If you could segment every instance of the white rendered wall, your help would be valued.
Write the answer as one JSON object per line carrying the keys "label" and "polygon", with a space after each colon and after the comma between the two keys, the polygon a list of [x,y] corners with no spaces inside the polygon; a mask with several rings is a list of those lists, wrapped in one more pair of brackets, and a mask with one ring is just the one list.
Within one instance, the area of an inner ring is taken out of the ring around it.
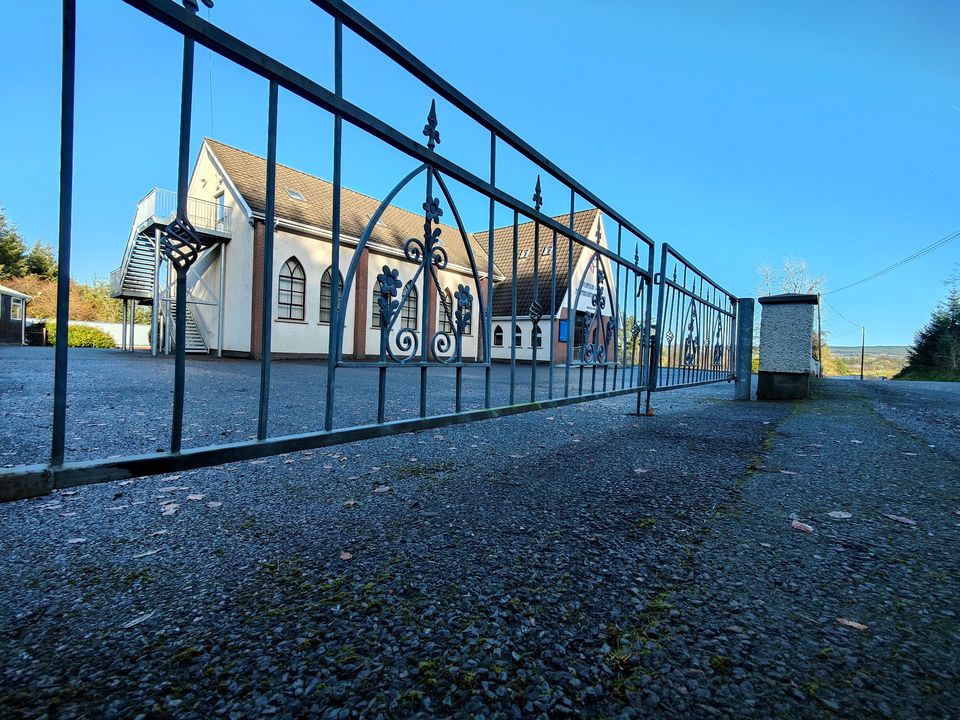
{"label": "white rendered wall", "polygon": [[765,372],[811,373],[811,366],[814,313],[815,305],[795,303],[768,303],[762,305],[760,336],[760,359],[759,370]]}

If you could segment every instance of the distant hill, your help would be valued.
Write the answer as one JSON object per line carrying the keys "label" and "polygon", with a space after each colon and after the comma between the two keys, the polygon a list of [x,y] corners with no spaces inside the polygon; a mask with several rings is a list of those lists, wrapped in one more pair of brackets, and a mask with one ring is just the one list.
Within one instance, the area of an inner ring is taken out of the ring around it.
{"label": "distant hill", "polygon": [[[876,345],[867,345],[864,349],[864,354],[871,356],[880,356],[882,355],[899,358],[906,358],[908,346],[892,345],[894,346]],[[859,345],[853,346],[839,346],[831,345],[830,348],[835,355],[846,358],[854,356],[859,358],[861,349]]]}

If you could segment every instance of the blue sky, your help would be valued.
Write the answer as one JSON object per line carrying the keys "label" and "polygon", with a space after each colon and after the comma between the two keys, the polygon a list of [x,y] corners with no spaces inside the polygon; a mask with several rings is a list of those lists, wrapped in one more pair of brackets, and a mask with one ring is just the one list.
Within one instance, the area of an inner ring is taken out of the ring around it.
{"label": "blue sky", "polygon": [[[571,2],[462,2],[354,0],[355,6],[474,100],[660,242],[670,242],[736,295],[756,296],[758,264],[801,257],[834,288],[860,278],[960,228],[960,63],[955,52],[960,34],[960,6],[953,2]],[[137,200],[153,186],[175,188],[180,49],[178,38],[117,0],[79,0],[74,277],[105,277],[118,265]],[[5,60],[0,66],[5,109],[0,116],[0,202],[28,239],[57,240],[60,3],[54,0],[4,4]],[[947,290],[943,282],[960,259],[959,240],[889,275],[828,297],[844,317],[867,326],[868,344],[906,344]],[[332,22],[306,0],[218,0],[211,19],[228,30],[324,84],[331,84]],[[260,154],[265,150],[267,83],[198,49],[193,148],[205,134]],[[417,139],[432,95],[348,34],[345,43],[345,94],[350,99]],[[279,161],[329,178],[331,121],[325,114],[281,92]],[[345,135],[345,184],[373,195],[382,194],[411,166],[409,161],[350,128]],[[440,102],[441,153],[485,176],[487,137],[458,112]],[[503,150],[497,176],[506,190],[525,200],[531,195],[537,169]],[[856,343],[859,333],[828,307],[826,318],[836,344]],[[468,226],[485,227],[485,203],[464,191],[462,205]],[[545,211],[559,215],[568,201],[559,186],[544,183]]]}

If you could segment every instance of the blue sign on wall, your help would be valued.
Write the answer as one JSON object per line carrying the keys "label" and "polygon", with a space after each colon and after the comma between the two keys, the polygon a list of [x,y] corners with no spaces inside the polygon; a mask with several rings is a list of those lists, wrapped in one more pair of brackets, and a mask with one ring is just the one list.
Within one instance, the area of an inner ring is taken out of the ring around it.
{"label": "blue sign on wall", "polygon": [[560,319],[558,326],[559,341],[566,343],[568,340],[568,321],[565,319]]}

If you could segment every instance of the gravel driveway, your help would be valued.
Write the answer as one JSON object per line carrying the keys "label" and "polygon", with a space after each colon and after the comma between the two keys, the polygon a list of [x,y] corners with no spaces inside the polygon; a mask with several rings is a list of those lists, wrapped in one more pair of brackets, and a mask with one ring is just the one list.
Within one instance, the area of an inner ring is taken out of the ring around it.
{"label": "gravel driveway", "polygon": [[[952,716],[960,705],[957,620],[960,477],[955,459],[923,439],[923,423],[906,431],[886,421],[870,384],[829,382],[815,401],[793,404],[733,403],[728,384],[658,394],[655,417],[636,418],[630,397],[184,473],[94,486],[0,506],[0,529],[7,540],[0,563],[0,706],[7,717],[469,717],[631,716]],[[6,463],[26,460],[30,437],[47,435],[43,385],[18,374],[25,403],[2,394]],[[203,432],[245,432],[254,403],[244,392],[220,393],[214,408],[195,420]],[[138,442],[135,422],[104,422],[72,439],[77,456]],[[316,393],[310,363],[277,364],[277,387]],[[244,387],[216,377],[222,372],[245,374],[251,363],[205,364],[208,387]],[[299,415],[281,422],[312,423],[308,402]],[[791,528],[792,515],[813,527],[812,534]],[[900,396],[890,389],[883,407],[896,407]],[[861,630],[837,623],[837,616],[867,626]],[[837,509],[853,515],[840,521],[825,514]]]}

